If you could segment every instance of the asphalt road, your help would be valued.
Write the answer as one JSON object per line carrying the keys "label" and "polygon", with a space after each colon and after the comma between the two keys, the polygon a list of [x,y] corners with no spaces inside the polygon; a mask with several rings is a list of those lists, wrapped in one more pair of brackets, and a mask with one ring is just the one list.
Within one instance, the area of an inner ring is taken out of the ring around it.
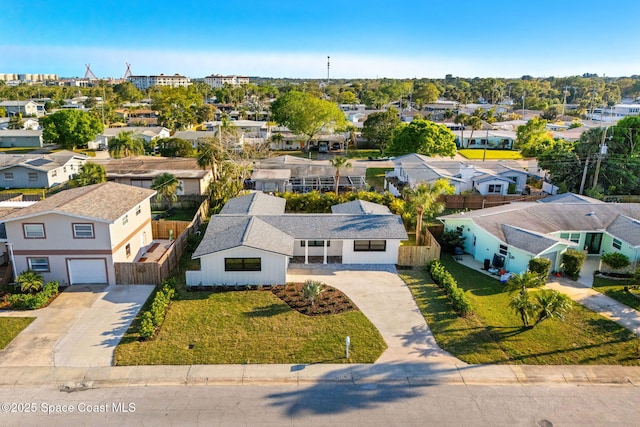
{"label": "asphalt road", "polygon": [[108,425],[131,426],[191,426],[195,425],[218,426],[320,426],[327,425],[372,426],[576,426],[623,426],[638,425],[640,418],[640,394],[634,386],[449,386],[414,386],[372,383],[363,385],[343,384],[322,384],[306,386],[216,386],[107,388],[68,392],[50,388],[33,388],[13,387],[0,389],[0,426],[104,426]]}

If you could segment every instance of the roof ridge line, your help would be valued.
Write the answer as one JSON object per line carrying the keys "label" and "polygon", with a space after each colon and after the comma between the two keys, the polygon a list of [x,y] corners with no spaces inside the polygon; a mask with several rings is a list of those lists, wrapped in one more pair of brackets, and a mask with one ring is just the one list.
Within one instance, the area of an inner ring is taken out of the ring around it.
{"label": "roof ridge line", "polygon": [[253,227],[253,222],[255,218],[255,216],[249,216],[248,218],[249,220],[244,230],[242,235],[241,242],[244,245],[248,240],[248,236],[250,232]]}

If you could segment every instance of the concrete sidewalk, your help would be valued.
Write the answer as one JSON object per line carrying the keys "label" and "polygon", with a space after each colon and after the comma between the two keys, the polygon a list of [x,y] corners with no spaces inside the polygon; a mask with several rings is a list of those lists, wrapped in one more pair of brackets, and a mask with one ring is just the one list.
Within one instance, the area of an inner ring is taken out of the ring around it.
{"label": "concrete sidewalk", "polygon": [[51,387],[70,392],[93,388],[143,386],[176,386],[267,385],[279,384],[297,386],[324,383],[379,384],[434,385],[438,384],[457,385],[560,385],[580,386],[593,385],[617,385],[640,386],[640,367],[608,366],[541,366],[519,365],[455,365],[432,363],[383,363],[367,365],[360,364],[344,365],[328,364],[302,365],[208,365],[164,366],[90,367],[81,368],[63,367],[0,367],[0,387],[15,387],[34,386]]}

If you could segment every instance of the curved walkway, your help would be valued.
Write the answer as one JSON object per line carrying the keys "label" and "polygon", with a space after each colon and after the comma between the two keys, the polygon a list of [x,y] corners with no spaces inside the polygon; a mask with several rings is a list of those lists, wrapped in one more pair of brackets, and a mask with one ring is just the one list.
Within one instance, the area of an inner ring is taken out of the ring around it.
{"label": "curved walkway", "polygon": [[574,281],[564,278],[556,278],[555,281],[547,283],[546,287],[565,294],[575,301],[632,331],[635,335],[640,337],[640,312],[594,290],[586,284]]}
{"label": "curved walkway", "polygon": [[388,347],[375,363],[422,362],[442,363],[460,365],[464,363],[440,348],[415,302],[407,286],[397,274],[394,265],[361,266],[333,264],[321,265],[306,265],[292,264],[288,270],[287,281],[294,282],[303,282],[308,279],[321,281],[338,289],[347,295],[376,327],[384,339]]}

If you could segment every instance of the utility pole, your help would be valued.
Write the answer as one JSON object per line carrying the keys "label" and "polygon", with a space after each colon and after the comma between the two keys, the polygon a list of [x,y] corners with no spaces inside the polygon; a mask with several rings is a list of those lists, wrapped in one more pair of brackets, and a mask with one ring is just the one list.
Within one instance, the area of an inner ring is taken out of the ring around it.
{"label": "utility pole", "polygon": [[585,164],[582,178],[580,187],[578,195],[579,194],[583,194],[586,181],[587,173],[588,169],[589,157],[587,156],[585,160]]}
{"label": "utility pole", "polygon": [[599,148],[599,151],[597,159],[596,166],[593,183],[592,189],[594,190],[597,188],[599,172],[600,167],[603,155],[606,155],[607,151],[606,140],[606,135],[609,127],[604,127],[603,134],[601,144]]}

